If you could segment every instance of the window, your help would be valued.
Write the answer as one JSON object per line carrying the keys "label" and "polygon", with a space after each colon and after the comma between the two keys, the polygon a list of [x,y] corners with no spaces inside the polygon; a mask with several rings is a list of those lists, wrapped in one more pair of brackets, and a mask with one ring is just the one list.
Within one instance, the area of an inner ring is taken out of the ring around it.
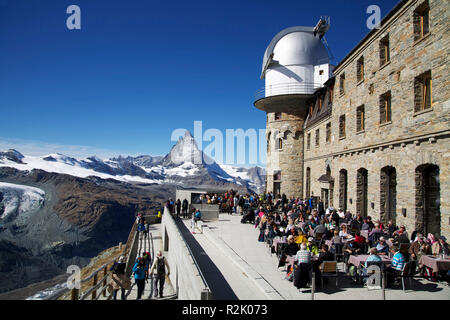
{"label": "window", "polygon": [[331,87],[330,85],[329,92],[329,103],[332,103],[333,102],[334,86],[333,84]]}
{"label": "window", "polygon": [[319,70],[319,75],[323,75],[324,74],[324,70]]}
{"label": "window", "polygon": [[345,73],[344,73],[340,76],[339,81],[340,91],[340,95],[346,94],[345,93]]}
{"label": "window", "polygon": [[308,133],[307,136],[307,150],[309,150],[311,145],[311,133]]}
{"label": "window", "polygon": [[359,132],[364,131],[365,127],[364,110],[364,105],[362,105],[357,108],[356,121],[357,121],[356,124],[357,132]]}
{"label": "window", "polygon": [[380,96],[379,103],[380,101],[380,124],[386,123],[391,121],[391,93],[389,90],[388,92]]}
{"label": "window", "polygon": [[331,122],[328,122],[326,125],[326,142],[330,142],[331,138]]}
{"label": "window", "polygon": [[318,111],[319,113],[322,107],[323,99],[322,95],[321,94],[318,98]]}
{"label": "window", "polygon": [[315,145],[318,146],[319,146],[320,139],[319,136],[319,129],[316,129],[315,136]]}
{"label": "window", "polygon": [[275,112],[274,119],[276,120],[280,120],[282,116],[282,113],[280,112]]}
{"label": "window", "polygon": [[432,102],[432,84],[431,73],[432,72],[428,71],[415,78],[414,83],[414,93],[415,97],[414,98],[415,105],[414,109],[416,113],[431,108]]}
{"label": "window", "polygon": [[310,103],[309,108],[309,117],[311,117],[313,112],[314,103]]}
{"label": "window", "polygon": [[358,83],[364,80],[364,58],[362,55],[357,61],[357,81]]}
{"label": "window", "polygon": [[428,1],[426,1],[418,7],[417,8],[414,12],[413,17],[413,24],[414,40],[416,41],[422,38],[429,33],[429,8]]}
{"label": "window", "polygon": [[345,125],[346,127],[345,120],[345,115],[341,115],[339,119],[339,136],[340,138],[344,138],[346,135],[346,130]]}
{"label": "window", "polygon": [[389,39],[389,35],[386,36],[380,40],[379,52],[380,54],[380,66],[382,66],[389,62],[390,60],[390,56]]}
{"label": "window", "polygon": [[278,138],[278,150],[282,150],[283,146],[283,142],[282,138]]}

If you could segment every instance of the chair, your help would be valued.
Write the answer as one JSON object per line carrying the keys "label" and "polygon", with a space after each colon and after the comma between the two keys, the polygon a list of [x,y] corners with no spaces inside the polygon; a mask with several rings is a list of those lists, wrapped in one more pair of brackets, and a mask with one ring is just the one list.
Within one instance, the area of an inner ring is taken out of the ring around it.
{"label": "chair", "polygon": [[343,248],[344,244],[342,243],[337,243],[333,244],[334,251],[335,253],[336,261],[343,261],[344,259]]}
{"label": "chair", "polygon": [[367,243],[363,243],[359,245],[360,249],[361,249],[360,253],[363,254],[367,254],[369,248],[369,244]]}
{"label": "chair", "polygon": [[323,278],[326,277],[335,277],[336,279],[336,287],[338,287],[338,278],[337,261],[323,261],[323,262],[320,267],[321,275],[321,284],[323,289]]}

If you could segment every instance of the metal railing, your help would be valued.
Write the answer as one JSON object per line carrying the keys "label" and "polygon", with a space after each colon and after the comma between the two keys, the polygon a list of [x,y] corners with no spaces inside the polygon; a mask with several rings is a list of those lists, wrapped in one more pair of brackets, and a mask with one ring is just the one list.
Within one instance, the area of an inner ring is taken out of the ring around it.
{"label": "metal railing", "polygon": [[264,98],[271,96],[283,95],[296,94],[312,94],[319,88],[323,87],[323,85],[319,83],[307,82],[300,82],[296,83],[282,83],[274,85],[267,85],[256,92],[254,102]]}

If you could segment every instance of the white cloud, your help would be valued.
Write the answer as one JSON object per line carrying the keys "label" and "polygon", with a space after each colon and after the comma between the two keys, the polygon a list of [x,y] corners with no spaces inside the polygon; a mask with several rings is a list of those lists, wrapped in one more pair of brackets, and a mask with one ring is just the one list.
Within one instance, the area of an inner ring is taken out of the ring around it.
{"label": "white cloud", "polygon": [[14,149],[26,155],[33,156],[41,156],[54,153],[58,153],[77,158],[83,158],[95,155],[101,158],[105,159],[118,156],[118,155],[137,156],[137,154],[131,154],[126,151],[120,151],[104,149],[90,146],[68,145],[46,142],[18,139],[4,138],[0,137],[0,151],[5,151],[9,149]]}

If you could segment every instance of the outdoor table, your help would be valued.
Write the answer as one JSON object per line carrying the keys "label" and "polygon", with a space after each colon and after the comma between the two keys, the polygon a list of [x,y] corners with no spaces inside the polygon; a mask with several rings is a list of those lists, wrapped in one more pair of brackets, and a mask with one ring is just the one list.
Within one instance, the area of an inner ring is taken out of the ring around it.
{"label": "outdoor table", "polygon": [[432,269],[433,272],[446,271],[450,270],[450,256],[446,256],[443,260],[440,255],[438,256],[426,255],[422,255],[419,261],[419,265],[422,266],[426,266]]}
{"label": "outdoor table", "polygon": [[[350,255],[349,259],[348,260],[348,264],[352,264],[359,268],[360,268],[361,264],[366,262],[367,258],[371,255]],[[392,259],[385,255],[380,255],[378,256],[382,259],[382,263],[386,265],[387,265],[391,264],[392,260]]]}
{"label": "outdoor table", "polygon": [[[290,267],[294,265],[295,261],[295,256],[287,256],[286,259],[286,268],[288,271]],[[311,262],[316,261],[318,260],[318,256],[311,256]]]}

